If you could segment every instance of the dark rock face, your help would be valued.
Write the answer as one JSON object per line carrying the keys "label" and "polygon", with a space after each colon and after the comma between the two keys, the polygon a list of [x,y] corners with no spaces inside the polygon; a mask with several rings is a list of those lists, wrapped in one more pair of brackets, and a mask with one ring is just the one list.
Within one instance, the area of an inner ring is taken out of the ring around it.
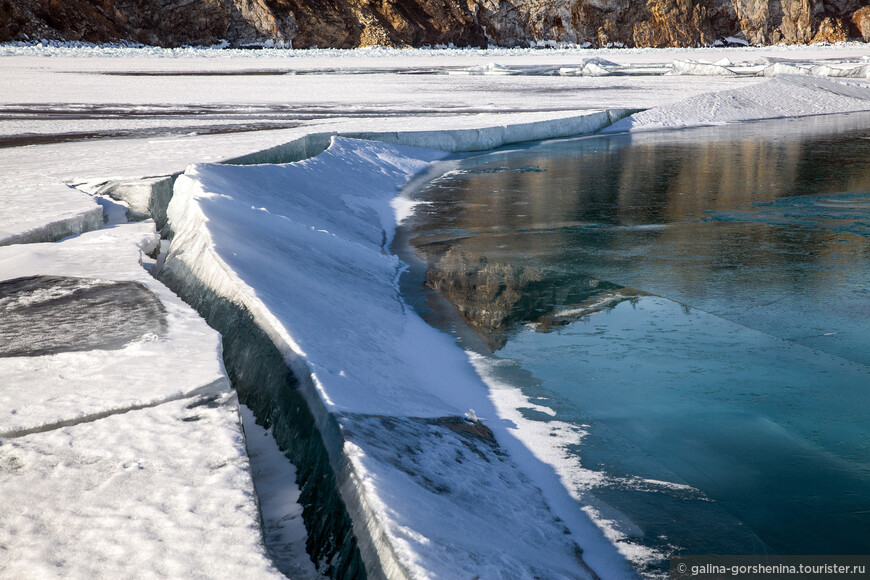
{"label": "dark rock face", "polygon": [[732,35],[753,44],[830,42],[848,39],[870,40],[870,9],[865,0],[589,0],[0,0],[0,41],[48,39],[99,42],[129,41],[162,46],[207,45],[226,40],[235,45],[268,43],[280,46],[349,48],[368,45],[419,46],[451,43],[460,46],[527,46],[534,42],[561,42],[653,47],[706,45]]}
{"label": "dark rock face", "polygon": [[280,43],[290,41],[297,31],[292,12],[280,10],[278,2],[272,2],[279,9],[277,15],[267,0],[0,0],[0,40],[29,40],[33,39],[76,40],[91,42],[108,42],[127,41],[171,47],[183,45],[211,45],[227,39],[238,45],[268,41]]}

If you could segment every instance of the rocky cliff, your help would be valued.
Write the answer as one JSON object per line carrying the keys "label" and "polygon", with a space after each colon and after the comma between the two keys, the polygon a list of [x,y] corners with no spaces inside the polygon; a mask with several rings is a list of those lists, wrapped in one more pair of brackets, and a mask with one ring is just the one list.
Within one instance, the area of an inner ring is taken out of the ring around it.
{"label": "rocky cliff", "polygon": [[414,46],[446,44],[461,46],[526,46],[536,43],[564,42],[600,46],[615,45],[651,47],[706,45],[727,37],[741,38],[752,44],[829,42],[850,39],[870,41],[870,4],[865,0],[377,0],[0,0],[0,41],[48,39],[99,42],[129,41],[161,46],[208,45],[225,40],[234,45],[271,44],[301,48],[318,46],[346,48],[371,45]]}

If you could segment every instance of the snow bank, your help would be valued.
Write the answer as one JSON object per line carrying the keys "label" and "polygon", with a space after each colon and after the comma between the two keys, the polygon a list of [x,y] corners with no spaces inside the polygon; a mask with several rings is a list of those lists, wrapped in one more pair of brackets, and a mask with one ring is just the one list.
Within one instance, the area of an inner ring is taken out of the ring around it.
{"label": "snow bank", "polygon": [[0,578],[59,577],[281,578],[265,553],[237,404],[221,362],[220,338],[200,317],[142,267],[159,242],[151,221],[90,232],[61,242],[0,247],[0,315],[3,319],[0,371],[0,510],[4,514],[0,534]]}
{"label": "snow bank", "polygon": [[612,133],[671,129],[764,119],[853,112],[870,110],[870,83],[859,81],[788,75],[776,77],[764,82],[741,88],[699,95],[676,103],[643,111],[621,120],[604,129],[601,133]]}
{"label": "snow bank", "polygon": [[[509,433],[495,421],[496,438],[485,426],[461,418],[471,408],[487,419],[497,417],[486,387],[452,339],[428,326],[403,303],[396,283],[404,265],[387,251],[396,224],[391,204],[400,186],[444,152],[334,137],[331,147],[317,157],[289,165],[257,166],[194,165],[178,179],[168,215],[174,236],[162,275],[178,288],[212,292],[212,298],[200,301],[204,309],[220,301],[235,303],[252,317],[300,380],[298,386],[318,425],[368,571],[377,576],[422,578],[479,575],[490,578],[561,578],[592,577],[577,555],[586,538],[565,528],[550,511],[539,490],[525,475],[541,465],[530,467],[520,451],[510,457],[498,442]],[[631,574],[612,546],[597,555],[601,577]]]}

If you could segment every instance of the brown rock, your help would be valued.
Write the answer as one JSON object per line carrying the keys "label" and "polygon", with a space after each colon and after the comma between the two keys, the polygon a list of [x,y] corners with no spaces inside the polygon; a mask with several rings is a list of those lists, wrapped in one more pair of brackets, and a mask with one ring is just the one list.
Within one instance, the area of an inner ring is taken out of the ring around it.
{"label": "brown rock", "polygon": [[855,11],[852,16],[851,20],[854,25],[855,26],[865,42],[870,42],[870,6],[865,6],[865,7]]}
{"label": "brown rock", "polygon": [[0,0],[0,41],[46,39],[104,42],[127,40],[166,46],[212,44],[224,39],[235,45],[270,42],[302,48],[316,46],[346,48],[369,45],[415,46],[453,43],[458,46],[527,46],[537,42],[560,42],[636,46],[700,46],[728,36],[744,37],[750,44],[832,42],[851,36],[870,40],[870,9],[864,0],[323,0]]}
{"label": "brown rock", "polygon": [[820,24],[817,32],[810,42],[814,43],[825,42],[829,43],[846,41],[848,38],[848,31],[843,21],[837,18],[827,17]]}

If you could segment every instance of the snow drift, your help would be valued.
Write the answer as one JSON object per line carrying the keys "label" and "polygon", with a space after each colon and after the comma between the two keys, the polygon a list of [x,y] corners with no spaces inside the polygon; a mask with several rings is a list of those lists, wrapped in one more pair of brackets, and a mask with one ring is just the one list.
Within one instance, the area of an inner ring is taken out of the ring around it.
{"label": "snow drift", "polygon": [[870,110],[870,83],[864,81],[840,79],[831,79],[808,76],[784,75],[747,87],[699,95],[676,103],[646,110],[616,122],[601,132],[608,133],[660,130],[729,123],[765,119],[864,111]]}

